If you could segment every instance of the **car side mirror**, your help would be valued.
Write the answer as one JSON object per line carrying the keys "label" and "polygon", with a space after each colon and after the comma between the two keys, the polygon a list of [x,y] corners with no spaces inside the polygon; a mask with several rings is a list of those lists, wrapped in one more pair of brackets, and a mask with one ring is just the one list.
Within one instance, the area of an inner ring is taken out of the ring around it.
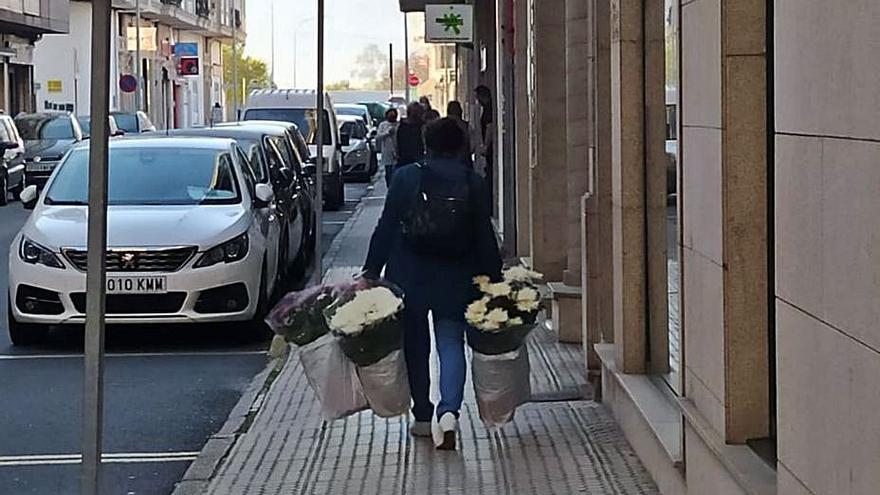
{"label": "car side mirror", "polygon": [[375,129],[371,131],[369,135],[371,139],[375,139],[377,136],[377,129],[376,131]]}
{"label": "car side mirror", "polygon": [[267,184],[257,184],[255,188],[255,192],[254,205],[260,209],[268,207],[275,198],[275,195],[272,187]]}
{"label": "car side mirror", "polygon": [[20,198],[23,208],[29,210],[33,210],[36,206],[37,201],[39,197],[38,189],[36,185],[29,185],[20,193]]}
{"label": "car side mirror", "polygon": [[115,137],[120,137],[125,135],[125,131],[121,130],[117,130],[113,135]]}
{"label": "car side mirror", "polygon": [[302,165],[302,170],[305,175],[309,177],[315,177],[317,170],[317,166],[314,162],[310,162]]}
{"label": "car side mirror", "polygon": [[279,168],[279,172],[285,181],[289,183],[293,181],[295,177],[293,173],[287,166]]}
{"label": "car side mirror", "polygon": [[341,147],[345,147],[350,145],[351,137],[351,135],[347,133],[341,133],[340,136],[340,145]]}

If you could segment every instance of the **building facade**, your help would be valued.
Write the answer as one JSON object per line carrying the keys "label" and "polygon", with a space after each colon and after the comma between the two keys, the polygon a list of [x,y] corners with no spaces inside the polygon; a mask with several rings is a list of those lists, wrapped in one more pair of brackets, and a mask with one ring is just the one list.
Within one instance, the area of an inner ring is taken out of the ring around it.
{"label": "building facade", "polygon": [[[870,56],[880,36],[880,4],[873,2],[823,3],[811,0],[474,0],[477,40],[463,47],[461,99],[477,84],[488,84],[494,95],[496,129],[495,218],[506,249],[546,274],[550,290],[553,322],[562,340],[583,343],[588,366],[603,399],[664,494],[869,495],[880,485],[880,421],[874,413],[880,401],[880,230],[875,219],[880,213],[880,102],[875,81],[880,59]],[[400,0],[402,11],[422,11],[425,1]]]}
{"label": "building facade", "polygon": [[[141,110],[146,111],[158,128],[175,128],[209,124],[211,106],[217,103],[226,108],[223,74],[221,45],[233,42],[233,18],[239,19],[234,37],[244,40],[244,1],[209,2],[205,0],[138,0],[115,0],[113,4],[111,50],[111,110],[133,111],[138,107],[138,93],[119,84],[124,76],[137,76],[136,47],[137,6],[140,8],[141,56]],[[90,91],[91,1],[72,1],[70,5],[70,34],[44,36],[34,51],[35,79],[37,110],[63,110],[85,115],[89,111]],[[196,71],[183,70],[182,59],[195,59]]]}
{"label": "building facade", "polygon": [[34,46],[44,35],[56,33],[67,33],[69,26],[69,0],[0,0],[0,62],[2,62],[2,74],[0,74],[0,104],[6,113],[14,115],[18,113],[32,111],[36,106],[34,91]]}

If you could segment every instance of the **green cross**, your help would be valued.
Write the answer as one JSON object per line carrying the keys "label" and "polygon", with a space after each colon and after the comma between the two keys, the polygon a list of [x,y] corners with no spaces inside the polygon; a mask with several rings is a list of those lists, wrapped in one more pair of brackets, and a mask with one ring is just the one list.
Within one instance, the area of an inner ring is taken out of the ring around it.
{"label": "green cross", "polygon": [[451,31],[457,35],[461,35],[461,28],[464,24],[464,20],[460,14],[448,13],[442,17],[434,19],[436,22],[444,27],[444,31],[447,32]]}

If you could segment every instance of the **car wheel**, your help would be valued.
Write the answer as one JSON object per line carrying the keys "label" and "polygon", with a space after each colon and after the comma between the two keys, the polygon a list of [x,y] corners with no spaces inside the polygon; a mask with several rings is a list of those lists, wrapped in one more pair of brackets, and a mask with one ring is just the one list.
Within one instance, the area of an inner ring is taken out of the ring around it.
{"label": "car wheel", "polygon": [[21,323],[15,320],[12,311],[11,304],[7,300],[7,321],[8,333],[11,341],[14,346],[29,346],[41,343],[46,339],[48,332],[48,327],[44,325]]}
{"label": "car wheel", "polygon": [[4,174],[0,179],[0,206],[6,206],[9,200],[8,181],[8,176]]}
{"label": "car wheel", "polygon": [[262,340],[266,340],[270,338],[273,333],[266,323],[265,318],[269,311],[270,297],[267,293],[267,271],[266,263],[264,260],[261,274],[258,298],[256,310],[251,322],[252,333],[253,337]]}

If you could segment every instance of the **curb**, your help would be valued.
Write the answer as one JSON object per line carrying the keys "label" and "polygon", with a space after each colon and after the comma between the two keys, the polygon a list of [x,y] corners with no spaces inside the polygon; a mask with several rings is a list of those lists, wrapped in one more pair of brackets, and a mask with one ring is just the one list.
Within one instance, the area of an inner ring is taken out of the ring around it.
{"label": "curb", "polygon": [[235,444],[238,437],[247,432],[251,420],[260,410],[265,396],[275,379],[283,368],[290,354],[289,347],[286,347],[284,352],[277,357],[270,359],[265,368],[254,377],[239,400],[233,408],[221,429],[209,438],[194,461],[190,465],[181,480],[176,483],[172,495],[200,495],[204,493],[213,477]]}
{"label": "curb", "polygon": [[[286,365],[291,354],[289,345],[284,345],[282,354],[277,357],[270,359],[263,371],[254,377],[245,392],[233,408],[222,428],[208,439],[196,459],[189,467],[181,480],[177,482],[171,495],[204,495],[211,481],[231,451],[240,436],[247,433],[252,419],[260,410],[266,395],[275,379]],[[365,206],[379,199],[372,196],[377,181],[385,178],[379,173],[368,186],[367,194],[359,202],[354,211],[338,234],[334,238],[323,260],[325,277],[335,261],[347,235],[359,218]]]}

